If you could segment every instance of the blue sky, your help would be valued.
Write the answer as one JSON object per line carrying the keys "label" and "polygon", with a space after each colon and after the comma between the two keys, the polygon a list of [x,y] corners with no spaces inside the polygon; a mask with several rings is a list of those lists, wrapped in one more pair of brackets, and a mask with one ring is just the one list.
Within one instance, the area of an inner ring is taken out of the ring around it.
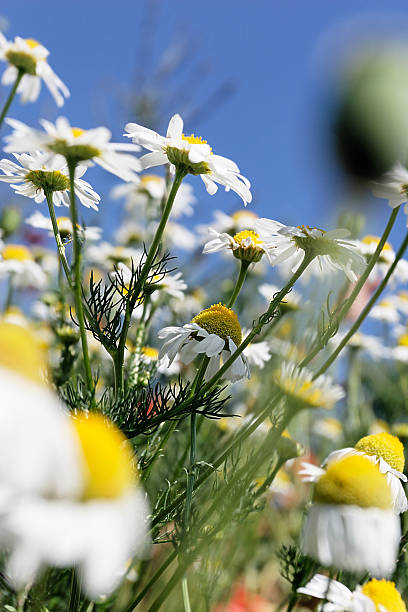
{"label": "blue sky", "polygon": [[[339,205],[348,195],[339,176],[328,162],[328,152],[322,145],[322,128],[320,119],[323,113],[321,95],[324,85],[317,67],[322,55],[322,40],[329,38],[334,27],[368,11],[387,11],[386,18],[393,14],[404,22],[408,17],[407,1],[295,0],[209,0],[205,2],[150,0],[147,4],[158,20],[153,35],[143,45],[151,52],[150,65],[156,65],[169,43],[186,42],[188,51],[180,75],[163,94],[167,104],[164,125],[173,111],[201,108],[185,131],[198,133],[208,140],[216,152],[234,159],[253,184],[254,201],[253,208],[258,214],[294,224],[305,224],[328,227],[334,225]],[[51,51],[49,62],[71,90],[71,97],[62,110],[74,125],[89,127],[105,123],[119,139],[125,122],[134,119],[126,108],[127,94],[135,88],[135,75],[141,67],[141,34],[147,35],[145,2],[141,0],[94,1],[72,0],[68,2],[2,0],[0,11],[9,21],[8,37],[20,36],[38,39]],[[212,198],[206,194],[200,180],[196,180],[197,195],[201,198],[196,220],[201,222],[209,220],[213,209],[231,210],[238,205],[234,194],[221,191]],[[10,115],[33,124],[41,117],[55,118],[59,113],[47,91],[43,91],[38,103],[23,107],[16,101]],[[86,177],[103,196],[103,219],[111,220],[118,213],[106,194],[117,181],[98,170],[90,170]],[[380,231],[388,214],[385,202],[370,205],[370,231]],[[221,104],[211,102],[211,94],[226,80],[235,87],[235,93]],[[174,92],[178,85],[182,90],[175,101]],[[0,92],[3,99],[6,93],[4,87]],[[189,103],[190,93],[196,102]]]}

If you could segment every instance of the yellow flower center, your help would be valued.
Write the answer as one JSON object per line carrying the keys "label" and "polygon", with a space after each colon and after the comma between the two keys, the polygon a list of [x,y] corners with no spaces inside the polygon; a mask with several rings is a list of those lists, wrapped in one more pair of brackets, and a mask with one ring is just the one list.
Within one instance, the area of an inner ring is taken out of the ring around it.
{"label": "yellow flower center", "polygon": [[58,227],[65,224],[67,225],[71,224],[72,225],[71,221],[69,217],[59,217],[55,220],[57,220],[57,223]]}
{"label": "yellow flower center", "polygon": [[404,334],[400,336],[398,340],[398,344],[399,346],[403,346],[407,347],[408,345],[408,334]]}
{"label": "yellow flower center", "polygon": [[39,46],[40,46],[40,43],[34,39],[30,38],[26,39],[25,40],[26,44],[28,45],[30,49],[34,49]]}
{"label": "yellow flower center", "polygon": [[244,221],[247,223],[254,221],[258,218],[258,215],[257,215],[251,211],[243,211],[239,210],[234,212],[231,216],[233,220],[237,223],[243,222]]}
{"label": "yellow flower center", "polygon": [[226,341],[228,337],[232,339],[236,346],[240,346],[242,339],[242,334],[240,325],[236,313],[231,309],[220,303],[218,303],[202,311],[193,318],[191,322],[198,325],[211,334],[215,334]]}
{"label": "yellow flower center", "polygon": [[315,227],[312,227],[308,225],[305,225],[301,224],[303,225],[298,225],[297,228],[301,230],[306,236],[309,236],[309,233],[313,231],[313,230],[317,230],[323,234],[327,233],[326,232],[325,230]]}
{"label": "yellow flower center", "polygon": [[[388,612],[406,612],[406,607],[400,594],[395,587],[394,582],[387,581],[383,579],[381,580],[372,579],[362,587],[362,593],[370,599],[371,599],[376,606],[376,612],[381,612],[385,609]],[[379,607],[383,605],[383,609]]]}
{"label": "yellow flower center", "polygon": [[4,248],[2,252],[2,256],[4,260],[17,260],[21,262],[25,261],[29,261],[33,260],[32,254],[26,246],[22,245],[12,244],[7,244]]}
{"label": "yellow flower center", "polygon": [[151,182],[160,183],[163,181],[162,177],[156,175],[152,175],[148,174],[141,177],[141,181],[140,179],[141,184],[145,185]]}
{"label": "yellow flower center", "polygon": [[393,307],[393,303],[389,300],[382,300],[379,304],[379,306],[386,308],[391,308]]}
{"label": "yellow flower center", "polygon": [[390,489],[384,474],[380,473],[377,466],[362,455],[353,455],[329,464],[326,471],[317,482],[314,493],[314,501],[325,504],[356,505],[364,508],[375,507],[382,509],[390,509],[392,501]]}
{"label": "yellow flower center", "polygon": [[147,357],[155,361],[158,359],[159,352],[158,351],[158,350],[152,347],[148,346],[144,346],[143,348],[142,346],[142,353]]}
{"label": "yellow flower center", "polygon": [[193,134],[187,136],[183,134],[182,135],[182,140],[189,142],[191,144],[208,144],[206,140],[203,140],[200,136],[196,136]]}
{"label": "yellow flower center", "polygon": [[[380,240],[380,237],[372,235],[367,235],[362,239],[362,243],[368,245],[373,245],[377,246]],[[382,250],[387,252],[387,250],[392,251],[392,249],[391,245],[387,242],[386,241]]]}
{"label": "yellow flower center", "polygon": [[360,439],[355,446],[356,450],[366,453],[367,455],[381,457],[394,469],[403,472],[405,460],[404,457],[404,447],[400,440],[395,436],[386,432],[366,436]]}
{"label": "yellow flower center", "polygon": [[77,127],[72,127],[71,130],[74,137],[75,138],[77,138],[83,134],[85,130],[82,129]]}
{"label": "yellow flower center", "polygon": [[306,381],[296,390],[294,389],[296,395],[301,399],[312,406],[321,406],[323,399],[322,391],[314,386],[312,381]]}
{"label": "yellow flower center", "polygon": [[408,291],[400,291],[397,295],[399,299],[403,300],[404,301],[408,301]]}
{"label": "yellow flower center", "polygon": [[120,497],[126,490],[137,482],[137,474],[134,464],[134,457],[130,444],[120,430],[100,414],[95,413],[83,414],[72,416],[72,422],[79,440],[84,462],[84,475],[85,483],[83,495],[84,499],[103,498],[111,499]]}
{"label": "yellow flower center", "polygon": [[[244,230],[234,235],[233,240],[237,243],[242,247],[252,246],[253,247],[263,243],[260,239],[259,234],[254,231],[250,230]],[[250,238],[250,245],[242,244]]]}
{"label": "yellow flower center", "polygon": [[46,369],[46,354],[39,341],[33,333],[25,327],[4,321],[0,323],[0,366],[10,369],[38,383],[43,383],[43,373]]}

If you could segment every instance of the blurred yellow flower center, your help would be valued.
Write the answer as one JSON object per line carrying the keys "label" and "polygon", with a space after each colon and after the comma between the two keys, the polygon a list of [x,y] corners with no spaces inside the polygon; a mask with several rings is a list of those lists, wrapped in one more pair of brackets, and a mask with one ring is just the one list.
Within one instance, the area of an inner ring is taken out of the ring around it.
{"label": "blurred yellow flower center", "polygon": [[303,225],[298,225],[297,228],[301,230],[306,236],[309,236],[309,233],[315,230],[316,230],[323,233],[321,234],[326,234],[325,230],[316,227],[312,227],[308,225],[305,225],[301,224]]}
{"label": "blurred yellow flower center", "polygon": [[399,592],[397,590],[394,583],[383,579],[381,580],[372,579],[362,587],[362,593],[372,600],[376,607],[376,612],[384,612],[385,609],[388,612],[406,612],[406,607]]}
{"label": "blurred yellow flower center", "polygon": [[408,301],[408,291],[400,291],[397,295],[399,299],[403,300],[404,301]]}
{"label": "blurred yellow flower center", "polygon": [[29,261],[33,260],[32,254],[26,246],[13,244],[9,244],[4,247],[2,252],[2,256],[4,260],[17,260],[21,262],[25,261]]}
{"label": "blurred yellow flower center", "polygon": [[366,508],[375,507],[382,509],[390,509],[392,502],[390,489],[385,476],[370,460],[360,455],[353,455],[329,464],[326,471],[317,482],[314,493],[314,501],[323,504],[355,505]]}
{"label": "blurred yellow flower center", "polygon": [[100,414],[95,413],[83,414],[72,416],[72,422],[77,434],[83,455],[85,471],[84,475],[85,479],[84,494],[84,499],[105,498],[111,499],[119,497],[137,481],[137,474],[135,469],[133,453],[130,444],[120,430]]}
{"label": "blurred yellow flower center", "polygon": [[34,39],[28,38],[29,39],[25,39],[26,44],[32,49],[36,48],[36,47],[40,46],[40,43]]}
{"label": "blurred yellow flower center", "polygon": [[303,382],[300,386],[297,386],[297,380],[288,381],[288,391],[293,394],[297,396],[302,400],[308,404],[312,406],[321,406],[323,402],[323,396],[321,390],[315,387],[312,381],[307,381]]}
{"label": "blurred yellow flower center", "polygon": [[0,366],[10,369],[38,383],[43,383],[43,373],[46,369],[46,355],[39,341],[33,333],[26,327],[6,322],[0,322]]}
{"label": "blurred yellow flower center", "polygon": [[156,175],[152,175],[148,174],[150,175],[145,175],[141,177],[141,181],[140,182],[144,185],[148,184],[150,182],[160,183],[163,181],[162,177]]}
{"label": "blurred yellow flower center", "polygon": [[[251,230],[244,230],[234,235],[233,240],[237,243],[242,247],[245,247],[249,246],[253,247],[263,243],[260,239],[259,234]],[[250,244],[242,244],[248,242],[249,238]]]}
{"label": "blurred yellow flower center", "polygon": [[366,453],[367,455],[380,457],[386,461],[393,469],[403,472],[405,460],[404,457],[404,449],[403,445],[397,437],[386,432],[366,436],[360,439],[355,446],[356,450]]}
{"label": "blurred yellow flower center", "polygon": [[215,334],[226,341],[228,337],[232,339],[236,346],[240,346],[242,339],[242,334],[240,325],[236,313],[231,309],[220,303],[212,306],[202,311],[193,318],[191,322],[198,325],[211,334]]}
{"label": "blurred yellow flower center", "polygon": [[187,136],[183,134],[182,135],[182,140],[189,142],[191,144],[208,144],[206,140],[203,140],[200,136],[196,136],[193,134]]}
{"label": "blurred yellow flower center", "polygon": [[152,347],[148,346],[144,346],[143,348],[142,346],[142,354],[147,357],[151,359],[156,361],[158,358],[159,353],[158,350]]}
{"label": "blurred yellow flower center", "polygon": [[77,127],[73,127],[71,128],[74,138],[77,138],[83,134],[85,130],[82,129]]}
{"label": "blurred yellow flower center", "polygon": [[[362,239],[362,243],[368,245],[373,245],[377,246],[380,240],[380,237],[372,235],[367,235]],[[382,251],[388,251],[386,250],[392,251],[392,249],[391,245],[387,242],[386,242],[383,247]]]}
{"label": "blurred yellow flower center", "polygon": [[408,346],[408,334],[404,334],[400,336],[398,340],[398,345],[401,346]]}
{"label": "blurred yellow flower center", "polygon": [[250,223],[250,222],[255,220],[259,217],[257,215],[251,211],[244,211],[238,210],[240,211],[235,211],[231,216],[233,220],[237,223],[245,221],[246,223]]}
{"label": "blurred yellow flower center", "polygon": [[59,217],[55,220],[57,220],[57,224],[59,228],[62,225],[72,225],[71,221],[69,217]]}
{"label": "blurred yellow flower center", "polygon": [[394,306],[392,302],[388,300],[382,300],[379,304],[379,306],[386,308],[393,308],[393,306]]}

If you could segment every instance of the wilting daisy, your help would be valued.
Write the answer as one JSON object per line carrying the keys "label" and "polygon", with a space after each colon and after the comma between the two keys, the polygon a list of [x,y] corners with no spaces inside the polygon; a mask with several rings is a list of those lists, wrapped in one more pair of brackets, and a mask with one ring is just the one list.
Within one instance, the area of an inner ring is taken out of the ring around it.
{"label": "wilting daisy", "polygon": [[[39,210],[35,212],[26,219],[26,224],[34,228],[48,230],[48,235],[54,236],[52,223],[50,219],[42,214]],[[56,217],[58,229],[62,240],[69,239],[72,235],[73,231],[72,220],[68,217]],[[102,228],[97,226],[83,228],[78,225],[78,229],[81,235],[87,240],[95,241],[101,239]]]}
{"label": "wilting daisy", "polygon": [[34,152],[40,150],[49,152],[48,160],[55,155],[60,155],[68,160],[72,160],[78,163],[85,162],[87,166],[97,164],[125,181],[138,181],[137,173],[141,168],[139,160],[128,152],[140,151],[139,146],[126,143],[110,143],[111,133],[105,126],[87,130],[76,127],[72,127],[66,117],[58,117],[55,124],[45,120],[40,121],[44,131],[32,128],[15,119],[6,119],[7,123],[13,128],[13,132],[5,138],[7,146],[3,149],[7,152]]}
{"label": "wilting daisy", "polygon": [[[130,183],[123,185],[119,185],[112,189],[112,198],[118,198],[125,197],[125,205],[127,210],[131,212],[140,209],[140,207],[147,207],[151,204],[157,209],[152,213],[159,213],[159,208],[166,193],[166,182],[164,178],[160,176],[151,174],[147,174],[140,177],[140,182],[136,183]],[[191,216],[194,211],[194,205],[197,201],[191,185],[187,183],[183,182],[177,191],[170,216],[175,219],[183,215]]]}
{"label": "wilting daisy", "polygon": [[304,553],[315,559],[324,566],[331,566],[353,572],[367,572],[380,577],[391,575],[395,567],[400,537],[400,525],[399,518],[392,509],[392,494],[386,478],[367,457],[356,454],[330,463],[325,471],[316,482],[313,498],[313,503],[308,512],[302,533],[301,547]]}
{"label": "wilting daisy", "polygon": [[356,444],[354,448],[344,448],[330,453],[323,463],[321,469],[309,463],[302,463],[302,468],[299,473],[304,481],[309,482],[315,482],[325,471],[325,467],[329,466],[331,462],[336,461],[344,457],[354,455],[361,455],[365,456],[378,466],[380,472],[386,476],[392,495],[393,508],[397,514],[408,511],[408,503],[402,482],[407,482],[407,477],[403,474],[405,464],[404,449],[403,445],[397,437],[386,432],[383,432],[362,437]]}
{"label": "wilting daisy", "polygon": [[41,266],[35,261],[31,252],[27,246],[18,244],[8,244],[1,250],[0,269],[0,278],[4,278],[10,276],[12,277],[13,286],[19,288],[34,288],[38,289],[44,287],[46,283],[46,276]]}
{"label": "wilting daisy", "polygon": [[372,193],[379,198],[387,199],[390,207],[395,208],[406,202],[404,209],[405,214],[408,214],[408,169],[399,162],[397,162],[392,168],[391,170],[384,174],[380,181],[371,183]]}
{"label": "wilting daisy", "polygon": [[143,169],[166,164],[181,168],[187,173],[195,175],[200,175],[208,192],[212,195],[218,190],[217,183],[222,184],[227,191],[233,190],[241,197],[245,205],[252,200],[249,181],[239,173],[239,168],[233,161],[221,156],[213,154],[210,146],[201,137],[197,137],[193,134],[186,137],[183,133],[183,120],[177,113],[170,120],[165,138],[154,131],[132,122],[125,126],[126,136],[130,138],[136,143],[151,151],[140,159]]}
{"label": "wilting daisy", "polygon": [[298,589],[296,592],[309,596],[321,599],[327,602],[319,605],[318,610],[324,612],[406,612],[406,607],[400,594],[397,590],[394,583],[389,581],[373,579],[369,581],[362,586],[358,585],[354,591],[349,590],[345,585],[322,574],[316,574],[305,586]]}
{"label": "wilting daisy", "polygon": [[344,391],[339,385],[333,384],[332,380],[329,376],[322,375],[313,380],[313,374],[305,368],[299,368],[295,364],[288,362],[284,362],[281,366],[280,370],[274,375],[274,383],[280,390],[284,392],[288,400],[294,405],[300,407],[323,408],[331,409],[335,403],[344,397]]}
{"label": "wilting daisy", "polygon": [[339,229],[326,232],[323,230],[306,226],[291,227],[269,219],[262,218],[255,221],[255,229],[266,248],[275,247],[275,256],[272,261],[273,266],[289,259],[293,273],[298,268],[303,259],[306,252],[315,257],[315,265],[318,264],[320,270],[342,270],[353,283],[365,268],[365,259],[358,253],[355,245],[344,240],[349,234],[349,230]]}
{"label": "wilting daisy", "polygon": [[[66,161],[62,156],[57,155],[52,158],[47,154],[36,151],[31,154],[13,154],[18,163],[5,159],[0,160],[0,170],[5,174],[0,176],[0,181],[9,183],[16,193],[33,199],[38,203],[44,202],[45,197],[44,188],[52,192],[52,201],[55,206],[70,206],[69,195],[69,173]],[[76,196],[85,207],[98,210],[100,196],[95,192],[90,184],[80,178],[86,171],[86,167],[82,165],[76,167],[74,180]]]}
{"label": "wilting daisy", "polygon": [[20,70],[24,73],[17,90],[21,97],[21,102],[33,102],[38,98],[41,87],[41,79],[45,83],[56,103],[60,108],[64,103],[64,97],[67,98],[70,94],[69,90],[48,64],[47,59],[49,52],[43,45],[33,39],[24,39],[16,36],[13,42],[7,40],[0,31],[0,58],[9,64],[2,76],[2,84],[7,85],[14,84]]}
{"label": "wilting daisy", "polygon": [[[160,351],[160,358],[167,354],[171,365],[177,354],[184,364],[190,364],[198,354],[204,354],[210,359],[204,376],[207,381],[220,369],[221,361],[225,362],[242,342],[242,334],[240,324],[234,311],[222,304],[215,304],[196,315],[189,324],[179,327],[166,327],[159,331],[159,338],[165,341]],[[249,376],[249,370],[246,357],[241,353],[223,376],[233,382]]]}
{"label": "wilting daisy", "polygon": [[209,226],[208,231],[210,240],[204,245],[203,253],[212,253],[222,251],[231,252],[238,259],[250,262],[258,262],[265,253],[269,260],[273,262],[275,247],[267,247],[260,238],[259,234],[252,230],[244,230],[232,236],[227,233],[220,233]]}

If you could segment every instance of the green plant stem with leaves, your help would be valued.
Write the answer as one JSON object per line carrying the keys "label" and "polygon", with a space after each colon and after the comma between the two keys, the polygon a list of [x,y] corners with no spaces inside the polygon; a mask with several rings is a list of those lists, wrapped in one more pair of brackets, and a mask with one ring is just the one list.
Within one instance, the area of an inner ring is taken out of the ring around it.
{"label": "green plant stem with leaves", "polygon": [[44,191],[48,207],[50,218],[57,247],[60,262],[64,271],[66,279],[71,290],[74,290],[71,277],[71,273],[70,268],[67,261],[65,252],[65,248],[61,238],[55,213],[54,205],[52,199],[52,191],[44,190]]}
{"label": "green plant stem with leaves", "polygon": [[146,258],[133,294],[127,302],[124,319],[118,346],[114,359],[115,373],[115,385],[117,394],[122,393],[124,388],[124,378],[123,374],[124,354],[127,337],[132,315],[137,299],[142,292],[152,266],[158,253],[165,228],[171,212],[177,192],[183,180],[187,173],[184,169],[176,169],[176,173],[174,179],[162,216]]}
{"label": "green plant stem with leaves", "polygon": [[76,311],[76,315],[78,319],[81,341],[86,382],[89,393],[93,396],[95,391],[93,378],[91,368],[86,333],[82,300],[81,265],[81,246],[78,233],[78,219],[75,194],[75,173],[77,162],[67,158],[69,172],[70,188],[70,208],[71,220],[73,228],[73,263],[74,285],[74,295]]}
{"label": "green plant stem with leaves", "polygon": [[1,127],[9,109],[14,98],[21,80],[25,73],[24,69],[18,69],[17,77],[14,83],[7,99],[1,112],[0,117],[0,127]]}

